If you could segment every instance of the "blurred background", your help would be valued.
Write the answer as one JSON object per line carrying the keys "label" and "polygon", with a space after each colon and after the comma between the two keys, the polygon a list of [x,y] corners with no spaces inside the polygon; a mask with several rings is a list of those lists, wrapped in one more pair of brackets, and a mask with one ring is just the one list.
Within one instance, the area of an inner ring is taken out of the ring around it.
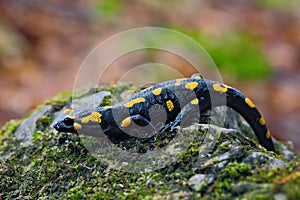
{"label": "blurred background", "polygon": [[[85,57],[98,43],[115,34],[133,28],[148,26],[156,26],[169,28],[180,31],[188,35],[201,44],[211,56],[221,72],[225,83],[232,85],[251,97],[263,113],[271,130],[272,135],[281,140],[289,140],[293,141],[295,148],[300,150],[300,131],[298,125],[300,121],[300,6],[299,0],[201,0],[177,1],[166,0],[162,1],[156,0],[80,0],[76,1],[70,0],[16,0],[12,1],[0,0],[0,126],[4,125],[7,120],[14,118],[20,118],[29,111],[61,91],[72,90],[77,70]],[[174,60],[172,56],[165,56],[169,60],[168,64],[173,65],[185,76],[190,76],[193,71],[186,70],[185,63]],[[114,73],[108,73],[108,77]],[[110,77],[106,80],[114,80]]]}

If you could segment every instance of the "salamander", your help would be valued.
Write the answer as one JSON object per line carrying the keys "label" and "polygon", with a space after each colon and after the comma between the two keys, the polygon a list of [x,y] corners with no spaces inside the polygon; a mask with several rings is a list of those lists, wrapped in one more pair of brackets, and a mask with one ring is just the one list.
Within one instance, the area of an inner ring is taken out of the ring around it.
{"label": "salamander", "polygon": [[249,124],[254,131],[259,142],[263,147],[270,151],[275,151],[270,132],[266,125],[265,120],[252,101],[238,90],[222,83],[215,81],[204,79],[201,74],[195,74],[189,78],[184,78],[172,80],[152,86],[134,94],[127,100],[114,106],[98,107],[91,110],[80,110],[74,111],[68,108],[64,112],[64,116],[55,123],[54,127],[57,131],[91,135],[97,137],[105,136],[114,142],[134,137],[150,137],[155,133],[162,132],[169,129],[173,129],[176,126],[180,126],[184,116],[189,122],[189,118],[199,117],[201,113],[214,107],[223,106],[227,106],[233,109],[241,115]]}

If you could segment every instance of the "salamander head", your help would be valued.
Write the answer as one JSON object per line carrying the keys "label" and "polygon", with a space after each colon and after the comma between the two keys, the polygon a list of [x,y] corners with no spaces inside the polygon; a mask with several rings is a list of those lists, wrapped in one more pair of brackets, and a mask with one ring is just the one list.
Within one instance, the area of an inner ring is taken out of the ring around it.
{"label": "salamander head", "polygon": [[59,120],[53,125],[56,130],[62,132],[67,132],[76,133],[79,131],[78,130],[82,129],[84,125],[89,124],[89,128],[90,126],[91,128],[92,124],[98,125],[99,128],[99,122],[100,124],[102,115],[98,112],[89,110],[73,111],[69,109],[68,109],[64,111],[65,114],[63,118]]}
{"label": "salamander head", "polygon": [[72,119],[67,116],[65,118],[61,119],[58,121],[53,125],[56,130],[60,132],[69,132],[74,133],[78,132],[74,129],[74,123],[75,123],[74,119]]}

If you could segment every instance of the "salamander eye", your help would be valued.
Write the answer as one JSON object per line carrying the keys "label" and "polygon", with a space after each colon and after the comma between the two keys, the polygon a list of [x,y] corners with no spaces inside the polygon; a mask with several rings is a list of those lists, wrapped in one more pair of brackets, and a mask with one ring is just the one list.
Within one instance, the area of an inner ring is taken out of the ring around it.
{"label": "salamander eye", "polygon": [[67,118],[64,119],[64,124],[68,126],[72,126],[74,124],[74,120],[67,117]]}

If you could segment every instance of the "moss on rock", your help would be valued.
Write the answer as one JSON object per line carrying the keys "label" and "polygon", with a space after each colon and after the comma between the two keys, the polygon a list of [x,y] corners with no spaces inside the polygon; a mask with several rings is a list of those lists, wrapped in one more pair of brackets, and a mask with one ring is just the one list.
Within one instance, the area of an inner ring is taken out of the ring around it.
{"label": "moss on rock", "polygon": [[[116,147],[123,150],[131,146],[130,151],[143,149],[143,151],[153,153],[160,148],[165,148],[164,152],[180,150],[174,155],[176,159],[170,161],[162,167],[147,171],[124,170],[129,163],[124,160],[119,164],[124,164],[125,168],[119,168],[89,152],[79,136],[69,133],[59,133],[52,129],[50,124],[58,117],[61,110],[70,106],[72,93],[62,93],[41,106],[35,116],[31,115],[27,117],[27,121],[23,120],[9,121],[0,132],[0,199],[35,199],[39,198],[50,199],[172,199],[180,198],[185,199],[201,198],[206,199],[226,199],[237,198],[260,199],[271,199],[277,197],[292,199],[300,199],[300,159],[298,155],[289,149],[283,144],[276,142],[276,147],[278,154],[268,152],[257,144],[255,136],[249,132],[249,127],[243,124],[238,116],[232,111],[225,111],[230,116],[226,126],[237,129],[227,129],[216,126],[196,125],[182,129],[177,134],[183,135],[181,139],[172,143],[173,136],[160,138],[156,142],[156,146],[152,147],[153,143],[150,142],[149,146],[140,147],[141,143],[131,141],[127,141]],[[115,86],[109,85],[102,85],[76,96],[79,100],[100,91],[108,91],[113,95],[109,97],[103,97],[102,105],[122,100],[121,93],[125,90],[138,88],[128,85]],[[14,133],[24,126],[24,124],[33,123],[29,139],[18,138]],[[178,148],[184,139],[191,137],[186,148]],[[164,161],[165,157],[158,154],[152,162]],[[218,115],[222,110],[212,111],[214,119],[218,122]]]}

